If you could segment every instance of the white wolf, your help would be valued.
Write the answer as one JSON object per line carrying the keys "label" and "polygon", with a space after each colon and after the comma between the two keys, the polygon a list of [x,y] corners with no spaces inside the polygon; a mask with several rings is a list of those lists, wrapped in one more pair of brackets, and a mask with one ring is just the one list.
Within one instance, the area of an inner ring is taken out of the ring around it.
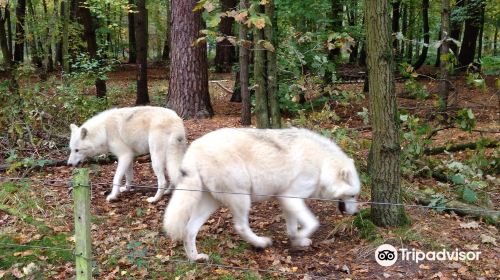
{"label": "white wolf", "polygon": [[[71,153],[68,160],[68,164],[75,166],[89,157],[110,152],[118,158],[118,166],[113,181],[113,187],[111,193],[106,197],[107,201],[116,200],[120,192],[129,191],[133,178],[133,160],[136,155],[150,153],[153,168],[158,181],[158,189],[155,196],[146,200],[151,203],[160,200],[167,187],[165,174],[167,170],[172,184],[179,178],[179,167],[186,149],[186,138],[182,119],[173,111],[162,107],[144,106],[135,107],[106,110],[86,121],[81,127],[71,124],[71,134],[70,145]],[[125,187],[120,187],[124,174],[126,179]]]}
{"label": "white wolf", "polygon": [[228,207],[232,213],[235,230],[247,241],[257,247],[266,247],[272,244],[271,238],[257,236],[249,226],[248,216],[252,201],[260,201],[274,195],[279,201],[286,219],[287,231],[293,246],[309,246],[311,242],[310,236],[320,224],[301,198],[314,197],[341,200],[345,211],[351,215],[357,212],[357,197],[360,191],[360,181],[353,161],[332,141],[308,130],[295,128],[275,130],[242,129],[232,128],[218,130],[207,134],[193,142],[187,151],[181,165],[181,174],[164,216],[164,230],[173,240],[183,240],[186,253],[190,260],[203,260],[209,257],[205,254],[198,254],[195,243],[197,234],[200,228],[220,204]]}

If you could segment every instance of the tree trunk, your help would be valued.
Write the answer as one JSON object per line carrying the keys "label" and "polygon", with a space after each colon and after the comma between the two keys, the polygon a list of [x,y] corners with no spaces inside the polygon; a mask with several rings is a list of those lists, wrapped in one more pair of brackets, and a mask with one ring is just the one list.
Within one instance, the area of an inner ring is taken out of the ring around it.
{"label": "tree trunk", "polygon": [[170,1],[166,1],[167,5],[167,10],[166,31],[164,44],[162,54],[162,61],[167,63],[170,59],[170,55],[171,35],[171,31],[172,25],[171,18],[171,6]]}
{"label": "tree trunk", "polygon": [[193,45],[199,35],[199,31],[206,28],[200,11],[192,12],[198,0],[185,0],[183,1],[172,1],[171,5],[172,13],[172,24],[170,78],[169,89],[167,99],[167,106],[175,111],[183,118],[205,118],[213,116],[213,110],[211,105],[208,87],[208,72],[207,49],[206,42],[201,42],[197,44]]}
{"label": "tree trunk", "polygon": [[137,92],[136,105],[143,105],[149,103],[149,100],[147,84],[147,65],[148,43],[148,15],[145,0],[137,0],[137,9],[138,11],[137,16],[135,19],[135,33],[137,52]]}
{"label": "tree trunk", "polygon": [[367,53],[369,84],[370,117],[372,124],[372,133],[373,137],[371,149],[371,160],[369,164],[371,168],[372,188],[371,193],[373,202],[371,215],[375,224],[382,226],[396,226],[405,223],[404,208],[400,205],[391,205],[401,203],[400,186],[400,156],[399,129],[397,123],[397,110],[396,103],[392,41],[390,30],[388,0],[372,0],[365,2],[366,18]]}
{"label": "tree trunk", "polygon": [[[436,51],[436,58],[434,66],[435,67],[437,68],[440,67],[440,63],[441,61],[440,57],[441,51],[441,46],[439,46]],[[437,36],[436,41],[438,41],[442,38],[443,28],[441,25],[439,32]],[[441,14],[441,20],[443,19]]]}
{"label": "tree trunk", "polygon": [[241,103],[242,101],[241,93],[240,78],[240,71],[237,71],[235,74],[235,82],[230,100],[230,102],[232,102]]}
{"label": "tree trunk", "polygon": [[429,10],[429,0],[422,0],[422,8],[423,28],[424,44],[422,47],[422,51],[420,55],[418,60],[413,64],[413,69],[417,70],[425,63],[427,56],[428,50],[428,46],[430,41],[429,26],[429,14],[428,16]]}
{"label": "tree trunk", "polygon": [[8,45],[8,37],[6,33],[5,25],[6,21],[6,16],[8,8],[8,6],[4,7],[4,12],[2,12],[2,7],[0,7],[0,46],[5,65],[9,68],[10,68],[12,61],[12,55]]}
{"label": "tree trunk", "polygon": [[460,66],[466,66],[472,63],[474,60],[476,49],[476,44],[480,28],[481,16],[481,12],[483,8],[484,0],[471,0],[467,6],[467,11],[468,17],[465,21],[465,26],[459,55],[458,60]]}
{"label": "tree trunk", "polygon": [[498,27],[495,27],[494,39],[493,44],[493,56],[496,56],[497,54],[497,48],[498,32]]}
{"label": "tree trunk", "polygon": [[[214,61],[216,72],[221,73],[227,73],[231,72],[233,63],[235,62],[235,58],[236,54],[235,50],[235,46],[232,45],[229,40],[225,39],[217,43],[216,48],[216,55]],[[233,36],[232,28],[234,21],[234,17],[222,17],[219,26],[219,32],[224,36]],[[221,0],[221,9],[223,13],[232,9],[236,6],[236,0]]]}
{"label": "tree trunk", "polygon": [[[401,12],[401,1],[397,0],[399,1],[394,1],[392,4],[392,33],[395,34],[399,32],[399,24]],[[399,42],[397,38],[394,38],[393,43],[393,48],[395,55],[395,61],[399,61],[400,56],[399,49]]]}
{"label": "tree trunk", "polygon": [[[36,67],[39,73],[42,80],[46,80],[46,75],[41,54],[43,53],[43,48],[39,39],[40,35],[39,35],[33,30],[27,30],[31,33],[32,39],[29,43],[32,54],[32,62]],[[30,14],[29,23],[30,21],[29,27],[32,28],[36,23],[37,19],[35,11],[32,0],[27,0],[28,7]]]}
{"label": "tree trunk", "polygon": [[[96,27],[94,25],[92,16],[89,8],[84,6],[83,0],[79,0],[79,3],[77,12],[79,19],[84,27],[84,34],[83,36],[87,44],[87,48],[89,53],[90,58],[95,59],[99,59],[97,56],[97,48],[96,35],[95,31]],[[100,98],[106,97],[106,84],[104,80],[97,78],[95,82],[96,92],[96,96]]]}
{"label": "tree trunk", "polygon": [[253,37],[255,50],[254,51],[254,70],[255,96],[255,108],[256,124],[257,128],[270,128],[267,90],[266,79],[265,77],[266,73],[265,65],[266,67],[266,52],[262,46],[257,43],[264,39],[263,30],[254,27]]}
{"label": "tree trunk", "polygon": [[[404,3],[402,5],[402,26],[401,30],[403,35],[406,36],[407,36],[408,30],[408,4]],[[400,60],[403,60],[405,53],[405,48],[407,43],[404,41],[402,41],[401,44],[400,50],[399,52]]]}
{"label": "tree trunk", "polygon": [[[274,51],[266,50],[266,59],[267,87],[268,105],[270,117],[270,126],[273,128],[281,128],[281,116],[279,104],[279,100],[277,94],[277,67],[276,48]],[[271,25],[266,25],[265,30],[265,40],[271,42],[275,49],[277,46],[277,41],[275,37],[277,25],[277,17],[276,19],[274,0],[268,0],[265,6],[265,13],[271,21]]]}
{"label": "tree trunk", "polygon": [[24,28],[25,24],[26,4],[25,0],[18,0],[16,10],[16,36],[14,50],[14,62],[18,63],[22,63],[24,59],[24,50],[25,32]]}
{"label": "tree trunk", "polygon": [[[357,2],[359,2],[355,0],[350,2],[350,7],[349,5],[347,14],[348,18],[348,23],[351,28],[353,28],[356,26],[357,12],[358,7]],[[351,47],[351,52],[349,56],[349,62],[351,63],[355,63],[357,62],[359,46],[359,41],[358,39],[355,45]]]}
{"label": "tree trunk", "polygon": [[[331,29],[332,31],[337,33],[342,31],[343,27],[343,6],[341,1],[337,0],[331,0],[332,23]],[[336,48],[329,51],[329,59],[331,60],[335,60],[340,54],[340,48]],[[331,76],[331,73],[327,73],[326,75],[327,77],[327,81],[331,79],[327,76]]]}
{"label": "tree trunk", "polygon": [[440,79],[441,77],[440,86],[440,97],[442,101],[441,103],[443,107],[441,108],[444,112],[447,108],[448,103],[449,87],[449,65],[450,59],[448,38],[450,30],[450,0],[442,0],[441,25],[441,35],[440,39],[442,43],[440,47],[440,53],[439,57],[440,63]]}
{"label": "tree trunk", "polygon": [[13,40],[12,30],[11,17],[10,8],[8,4],[7,4],[5,8],[5,15],[7,27],[7,35],[8,39],[7,44],[8,42],[8,47],[11,53],[11,59],[13,59],[12,50],[13,52],[13,46],[12,48]]}
{"label": "tree trunk", "polygon": [[[128,63],[135,64],[137,59],[137,52],[135,28],[136,28],[135,23],[135,17],[136,13],[134,12],[129,12],[128,15],[128,44],[129,52]],[[134,0],[129,0],[129,2],[128,2],[131,7],[136,5],[136,1]],[[134,11],[136,11],[136,9],[134,6]]]}
{"label": "tree trunk", "polygon": [[[240,76],[240,86],[242,101],[242,107],[241,124],[245,126],[251,125],[251,103],[249,89],[249,50],[245,42],[247,39],[247,28],[245,24],[239,24],[239,40],[241,44],[239,48],[239,54]],[[249,6],[248,0],[240,0],[240,9],[247,9]]]}
{"label": "tree trunk", "polygon": [[[46,68],[47,72],[51,72],[55,69],[54,68],[52,53],[52,46],[51,35],[51,31],[49,26],[47,26],[46,29],[46,39],[45,37],[46,43],[45,41],[46,47],[46,55],[45,59],[47,60],[47,66]],[[42,0],[43,8],[44,12],[44,16],[46,20],[50,20],[50,18],[48,14],[48,10],[46,0]]]}
{"label": "tree trunk", "polygon": [[[63,68],[66,73],[69,73],[70,70],[69,65],[69,31],[70,9],[70,0],[63,0],[61,1],[62,21],[63,19],[62,28],[62,32],[61,55],[61,60]],[[90,16],[90,11],[89,13],[89,18]],[[90,50],[90,45],[89,48]]]}
{"label": "tree trunk", "polygon": [[[465,0],[457,0],[455,5],[452,11],[451,10],[450,23],[450,37],[458,41],[460,41],[460,37],[462,30],[463,21],[459,20],[459,16],[454,16],[454,13],[460,10],[464,7],[465,3]],[[450,49],[457,58],[458,56],[458,47],[459,46],[454,43],[450,43],[449,45]]]}
{"label": "tree trunk", "polygon": [[480,27],[478,42],[477,59],[479,62],[482,57],[483,41],[484,30],[485,14],[485,5],[483,5],[481,10]]}
{"label": "tree trunk", "polygon": [[[406,48],[406,61],[411,64],[411,62],[413,58],[413,47],[414,31],[414,27],[410,25],[408,32],[408,42]],[[408,10],[409,8],[408,15],[408,21],[409,23],[414,21],[414,14],[415,14],[414,10],[415,10],[413,2],[411,2],[407,5],[409,5]]]}

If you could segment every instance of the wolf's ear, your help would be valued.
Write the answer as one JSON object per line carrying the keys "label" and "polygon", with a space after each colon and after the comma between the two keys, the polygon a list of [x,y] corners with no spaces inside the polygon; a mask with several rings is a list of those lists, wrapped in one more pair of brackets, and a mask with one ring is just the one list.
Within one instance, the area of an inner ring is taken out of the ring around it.
{"label": "wolf's ear", "polygon": [[352,171],[348,168],[343,168],[339,170],[339,177],[345,182],[349,183],[352,175],[351,172]]}
{"label": "wolf's ear", "polygon": [[78,129],[78,126],[72,123],[71,125],[70,123],[70,128],[72,132]]}
{"label": "wolf's ear", "polygon": [[84,140],[88,133],[88,130],[86,128],[82,128],[81,131],[81,139]]}

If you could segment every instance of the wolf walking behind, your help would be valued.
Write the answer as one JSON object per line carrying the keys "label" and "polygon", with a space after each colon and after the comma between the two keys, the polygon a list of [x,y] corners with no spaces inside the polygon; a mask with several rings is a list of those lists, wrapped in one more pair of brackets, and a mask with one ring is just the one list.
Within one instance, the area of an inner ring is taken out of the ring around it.
{"label": "wolf walking behind", "polygon": [[[74,124],[70,124],[71,136],[69,145],[71,152],[68,161],[69,165],[76,166],[87,158],[100,154],[111,153],[118,158],[118,166],[113,181],[112,192],[106,197],[107,201],[116,200],[120,192],[128,191],[132,185],[133,177],[133,161],[135,156],[149,153],[151,158],[152,166],[158,182],[158,189],[155,196],[147,199],[149,203],[158,202],[167,188],[166,172],[168,171],[171,183],[175,183],[179,175],[179,167],[186,149],[186,141],[185,130],[182,119],[172,110],[160,107],[146,106],[126,108],[112,109],[102,112],[88,120],[80,128]],[[125,186],[121,186],[124,175],[126,180]]]}
{"label": "wolf walking behind", "polygon": [[164,216],[164,230],[173,240],[183,240],[185,250],[189,260],[207,260],[208,255],[197,252],[196,237],[199,230],[209,217],[221,204],[229,208],[233,216],[234,228],[244,239],[256,247],[266,247],[272,244],[271,238],[256,235],[249,226],[248,216],[252,201],[260,201],[274,195],[280,203],[286,219],[287,231],[293,246],[309,246],[313,242],[309,238],[319,226],[319,222],[308,208],[302,198],[313,197],[340,200],[339,208],[349,214],[357,213],[357,197],[360,191],[360,181],[353,161],[332,141],[309,130],[296,128],[275,130],[269,129],[265,130],[233,128],[215,130],[194,141],[188,149],[181,164],[181,174]]}

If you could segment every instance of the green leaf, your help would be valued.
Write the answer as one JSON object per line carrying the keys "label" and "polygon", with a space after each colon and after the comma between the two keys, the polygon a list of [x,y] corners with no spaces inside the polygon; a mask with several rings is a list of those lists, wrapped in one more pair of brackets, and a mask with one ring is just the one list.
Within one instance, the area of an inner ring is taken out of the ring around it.
{"label": "green leaf", "polygon": [[469,203],[473,203],[477,201],[478,199],[476,192],[467,187],[466,186],[463,190],[462,197],[463,200]]}
{"label": "green leaf", "polygon": [[456,174],[451,177],[452,182],[456,185],[461,185],[465,184],[465,177],[461,174]]}

